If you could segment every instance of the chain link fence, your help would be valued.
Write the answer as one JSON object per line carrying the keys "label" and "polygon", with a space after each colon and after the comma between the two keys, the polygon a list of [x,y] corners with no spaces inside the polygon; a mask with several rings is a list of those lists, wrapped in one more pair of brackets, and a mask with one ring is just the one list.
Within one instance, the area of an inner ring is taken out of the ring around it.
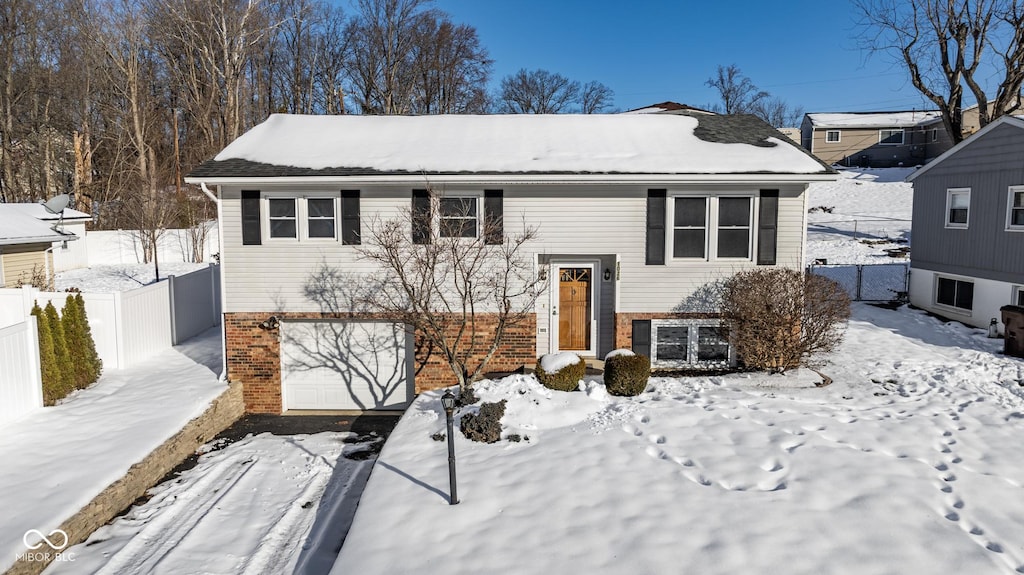
{"label": "chain link fence", "polygon": [[853,301],[906,301],[908,291],[909,263],[895,263],[891,264],[858,264],[854,265],[834,264],[808,266],[807,271],[833,280],[841,285]]}

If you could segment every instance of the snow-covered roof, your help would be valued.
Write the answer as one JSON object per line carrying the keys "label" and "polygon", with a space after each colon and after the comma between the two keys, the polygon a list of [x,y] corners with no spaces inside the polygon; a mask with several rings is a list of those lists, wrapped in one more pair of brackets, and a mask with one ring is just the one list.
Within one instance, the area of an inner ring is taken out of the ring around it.
{"label": "snow-covered roof", "polygon": [[898,111],[894,112],[840,113],[812,113],[807,115],[814,127],[819,128],[868,128],[913,127],[927,125],[941,121],[941,113],[937,111]]}
{"label": "snow-covered roof", "polygon": [[61,234],[53,230],[50,224],[23,213],[12,204],[0,204],[0,245],[12,245],[38,243],[48,243],[78,238],[72,233]]}
{"label": "snow-covered roof", "polygon": [[324,116],[275,114],[234,141],[212,160],[189,174],[189,181],[251,177],[458,174],[828,174],[832,170],[753,116],[706,116],[696,117],[667,114],[551,115]]}
{"label": "snow-covered roof", "polygon": [[[10,203],[4,205],[11,209],[13,209],[40,220],[59,220],[62,216],[50,212],[40,203]],[[66,207],[63,211],[63,217],[64,221],[77,220],[87,221],[92,219],[89,214]]]}

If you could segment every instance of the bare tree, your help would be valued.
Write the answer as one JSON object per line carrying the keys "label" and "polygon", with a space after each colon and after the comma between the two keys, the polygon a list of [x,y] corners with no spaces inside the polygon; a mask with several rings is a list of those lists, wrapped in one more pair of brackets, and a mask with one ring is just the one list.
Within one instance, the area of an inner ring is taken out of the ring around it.
{"label": "bare tree", "polygon": [[485,113],[488,105],[486,87],[493,62],[479,40],[475,28],[465,25],[456,25],[446,15],[426,14],[415,25],[415,44],[413,60],[414,74],[414,90],[411,112],[419,114],[438,114]]}
{"label": "bare tree", "polygon": [[507,113],[528,114],[554,114],[568,112],[571,106],[579,100],[580,83],[571,80],[560,74],[541,69],[530,71],[521,68],[518,72],[502,79],[499,97],[498,97],[502,111]]}
{"label": "bare tree", "polygon": [[707,86],[715,89],[720,97],[722,103],[712,106],[712,111],[728,114],[753,113],[754,107],[760,101],[769,97],[769,93],[758,89],[749,77],[745,76],[735,64],[727,66],[718,65],[716,75],[705,82]]}
{"label": "bare tree", "polygon": [[[861,15],[859,39],[862,47],[870,53],[881,52],[889,54],[906,69],[915,88],[938,108],[942,115],[946,130],[955,143],[963,139],[962,113],[965,87],[977,103],[981,128],[999,116],[1021,109],[1020,95],[1024,74],[1024,4],[1018,0],[853,0]],[[994,97],[992,88],[985,85],[989,77],[995,77]]]}
{"label": "bare tree", "polygon": [[747,367],[775,372],[782,372],[808,363],[814,355],[834,349],[843,339],[845,324],[850,314],[849,297],[837,283],[825,277],[785,268],[760,268],[739,272],[722,283],[721,298],[721,313],[729,322],[731,331],[730,336],[738,354]]}
{"label": "bare tree", "polygon": [[782,99],[776,96],[772,96],[758,100],[752,106],[750,112],[757,116],[775,128],[799,126],[804,114],[803,108],[799,106],[791,106]]}
{"label": "bare tree", "polygon": [[431,195],[430,209],[415,214],[411,211],[396,219],[372,221],[360,251],[362,257],[378,265],[380,270],[363,281],[372,286],[365,301],[367,310],[402,321],[411,327],[432,353],[441,354],[464,392],[481,376],[499,348],[505,343],[510,329],[527,321],[533,316],[537,299],[548,284],[536,271],[535,261],[525,251],[528,243],[538,238],[538,229],[524,224],[521,232],[507,233],[500,221],[483,219],[478,229],[471,224],[470,216],[475,214],[475,202],[456,202],[455,208],[436,195]]}
{"label": "bare tree", "polygon": [[593,81],[583,84],[580,93],[580,99],[581,113],[588,114],[602,113],[611,107],[614,99],[614,92],[607,86],[599,82]]}

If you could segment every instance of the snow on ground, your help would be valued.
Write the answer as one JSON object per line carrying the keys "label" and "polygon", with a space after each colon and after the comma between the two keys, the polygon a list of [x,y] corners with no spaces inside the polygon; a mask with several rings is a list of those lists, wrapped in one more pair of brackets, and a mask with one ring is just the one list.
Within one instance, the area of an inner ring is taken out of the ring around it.
{"label": "snow on ground", "polygon": [[852,264],[893,263],[907,260],[891,258],[882,250],[907,245],[893,242],[873,245],[865,244],[861,240],[910,239],[913,194],[911,184],[903,182],[904,178],[913,172],[915,168],[895,168],[873,169],[850,168],[840,170],[840,178],[832,182],[811,183],[809,187],[807,205],[811,211],[808,215],[808,242],[805,263],[810,264],[816,259],[824,258],[831,264]]}
{"label": "snow on ground", "polygon": [[945,324],[905,307],[895,311],[856,304],[845,342],[821,369],[835,380],[829,387],[815,388],[803,372],[795,376],[737,375],[677,379],[653,378],[647,392],[636,398],[615,398],[601,392],[600,383],[587,383],[587,392],[564,393],[542,389],[530,375],[480,383],[478,391],[485,401],[508,399],[505,432],[523,435],[523,442],[471,443],[456,431],[460,505],[449,506],[446,444],[430,438],[446,427],[436,391],[420,395],[394,430],[370,478],[333,573],[760,573],[863,575],[881,573],[1024,573],[1024,403],[1022,362],[996,353],[1002,343],[956,323]]}
{"label": "snow on ground", "polygon": [[[87,268],[75,269],[57,273],[55,282],[57,291],[63,291],[69,288],[76,288],[83,292],[92,293],[108,293],[128,291],[153,283],[156,272],[152,263],[142,264],[136,263],[130,264],[98,264]],[[210,264],[178,261],[159,263],[159,270],[161,281],[171,275],[183,275],[208,266]]]}
{"label": "snow on ground", "polygon": [[76,560],[51,564],[46,574],[92,574],[269,573],[324,573],[329,570],[349,524],[358,498],[346,497],[351,488],[360,488],[372,468],[372,459],[350,459],[340,456],[367,450],[368,443],[344,443],[353,432],[290,436],[276,436],[266,433],[247,438],[202,456],[196,467],[150,490],[150,499],[94,533],[85,543],[69,548]]}
{"label": "snow on ground", "polygon": [[[107,370],[96,384],[65,399],[60,405],[37,410],[13,422],[0,426],[0,460],[4,463],[0,478],[0,572],[14,563],[16,555],[26,551],[23,537],[29,529],[50,533],[157,447],[180,430],[188,421],[201,414],[215,397],[227,388],[215,373],[171,348],[134,367],[120,370]],[[197,337],[220,349],[220,328],[216,327]]]}

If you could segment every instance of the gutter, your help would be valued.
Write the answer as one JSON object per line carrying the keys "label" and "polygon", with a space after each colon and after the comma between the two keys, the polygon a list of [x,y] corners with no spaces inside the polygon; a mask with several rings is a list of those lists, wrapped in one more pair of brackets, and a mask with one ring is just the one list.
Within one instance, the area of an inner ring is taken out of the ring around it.
{"label": "gutter", "polygon": [[548,174],[512,174],[500,175],[460,174],[446,175],[428,174],[353,176],[338,175],[332,176],[221,177],[210,177],[203,180],[185,179],[187,183],[226,185],[295,184],[337,183],[342,181],[349,185],[372,184],[396,184],[407,183],[421,185],[426,180],[436,183],[449,183],[487,185],[563,185],[597,183],[615,185],[676,185],[698,183],[712,183],[735,184],[754,183],[803,184],[820,181],[833,181],[838,178],[838,174],[817,172],[812,174],[775,174],[771,173],[727,174],[643,175],[590,174],[567,177]]}

